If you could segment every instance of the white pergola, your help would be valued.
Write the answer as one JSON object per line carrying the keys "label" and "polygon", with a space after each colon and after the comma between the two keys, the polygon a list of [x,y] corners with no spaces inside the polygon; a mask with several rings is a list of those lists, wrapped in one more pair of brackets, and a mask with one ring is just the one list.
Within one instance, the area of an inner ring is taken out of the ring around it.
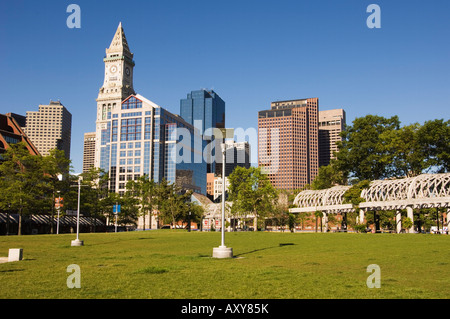
{"label": "white pergola", "polygon": [[[400,210],[407,209],[407,216],[414,222],[413,209],[428,208],[447,208],[449,211],[450,203],[450,173],[444,173],[442,174],[424,174],[410,178],[379,180],[372,181],[368,189],[363,189],[361,196],[364,200],[359,206],[359,222],[363,223],[365,212],[369,211],[388,210],[396,210],[397,233],[401,231],[401,217]],[[324,221],[327,222],[327,215],[331,213],[342,213],[354,211],[352,204],[347,204],[343,203],[343,194],[352,186],[336,186],[331,188],[322,190],[306,190],[299,193],[293,203],[298,207],[288,210],[292,213],[310,212],[319,211],[324,212]],[[409,232],[414,232],[412,226]]]}

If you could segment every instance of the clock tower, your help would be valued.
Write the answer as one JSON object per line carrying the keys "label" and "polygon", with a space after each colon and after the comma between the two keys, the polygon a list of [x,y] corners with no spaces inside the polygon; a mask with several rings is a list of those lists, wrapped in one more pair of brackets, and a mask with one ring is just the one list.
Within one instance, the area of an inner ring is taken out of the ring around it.
{"label": "clock tower", "polygon": [[105,65],[104,79],[103,86],[100,88],[97,101],[96,139],[95,166],[108,170],[108,163],[102,163],[102,152],[105,158],[109,148],[111,132],[110,133],[111,112],[120,109],[122,100],[135,93],[133,86],[133,69],[135,64],[133,60],[133,53],[131,53],[121,24],[120,22],[110,46],[106,50],[106,55],[103,60]]}

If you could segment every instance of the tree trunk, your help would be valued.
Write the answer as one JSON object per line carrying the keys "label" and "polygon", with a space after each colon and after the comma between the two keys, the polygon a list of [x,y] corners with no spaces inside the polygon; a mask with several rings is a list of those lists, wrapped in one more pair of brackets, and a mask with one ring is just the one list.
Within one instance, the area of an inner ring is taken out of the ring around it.
{"label": "tree trunk", "polygon": [[18,235],[19,237],[22,233],[21,231],[22,225],[22,210],[20,209],[18,220]]}
{"label": "tree trunk", "polygon": [[146,216],[145,211],[142,216],[143,216],[143,231],[145,231],[145,222]]}

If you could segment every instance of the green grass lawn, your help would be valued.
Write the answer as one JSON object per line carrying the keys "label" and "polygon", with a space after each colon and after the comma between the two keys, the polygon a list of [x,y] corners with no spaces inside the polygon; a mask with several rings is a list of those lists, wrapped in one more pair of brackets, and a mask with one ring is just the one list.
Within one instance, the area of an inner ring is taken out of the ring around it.
{"label": "green grass lawn", "polygon": [[[289,233],[245,232],[226,233],[226,245],[233,248],[235,259],[216,259],[211,257],[213,248],[220,245],[220,232],[209,233],[168,230],[120,233],[79,234],[85,245],[81,247],[71,247],[70,243],[76,236],[72,234],[0,237],[0,257],[7,257],[9,248],[23,248],[24,260],[0,264],[0,298],[56,298],[75,299],[88,298],[102,299],[106,298],[209,299],[249,299],[360,298],[447,298],[450,294],[450,277],[447,272],[450,261],[450,236],[440,235],[401,234]],[[66,284],[68,276],[67,267],[76,263],[81,269],[81,288],[69,289]],[[368,288],[366,282],[369,274],[366,267],[375,263],[381,268],[381,288]]]}

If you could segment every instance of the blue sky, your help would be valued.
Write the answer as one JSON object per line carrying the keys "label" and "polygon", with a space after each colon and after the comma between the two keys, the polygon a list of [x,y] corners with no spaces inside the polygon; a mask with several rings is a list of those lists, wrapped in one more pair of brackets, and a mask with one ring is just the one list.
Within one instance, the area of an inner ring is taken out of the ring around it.
{"label": "blue sky", "polygon": [[[270,101],[314,97],[319,97],[319,109],[344,108],[347,114],[347,124],[351,124],[354,118],[372,114],[388,117],[398,115],[403,125],[439,118],[449,119],[450,104],[450,1],[446,0],[340,0],[205,1],[201,0],[127,1],[22,1],[0,1],[0,70],[1,113],[13,112],[25,115],[26,111],[36,111],[39,105],[58,99],[73,113],[71,156],[75,172],[82,171],[83,133],[95,130],[96,98],[103,81],[104,64],[102,60],[118,25],[121,21],[135,60],[134,85],[136,92],[179,115],[179,101],[191,91],[203,88],[214,89],[226,102],[226,127],[257,129],[257,111],[270,108]],[[66,7],[73,2],[81,7],[81,29],[68,29]],[[368,29],[366,7],[373,2],[381,7],[381,29]],[[252,161],[256,161],[256,145],[253,145]]]}

